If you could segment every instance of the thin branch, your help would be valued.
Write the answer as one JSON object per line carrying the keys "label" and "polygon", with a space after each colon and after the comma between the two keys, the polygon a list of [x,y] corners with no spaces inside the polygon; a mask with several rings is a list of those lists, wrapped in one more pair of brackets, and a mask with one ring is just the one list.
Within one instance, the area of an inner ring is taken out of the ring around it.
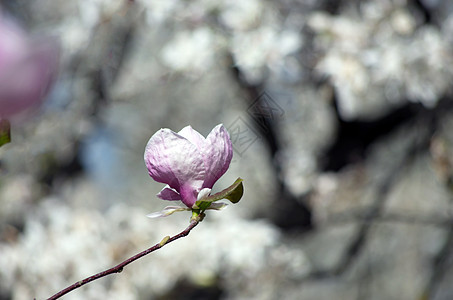
{"label": "thin branch", "polygon": [[446,239],[443,246],[440,250],[434,257],[432,265],[432,272],[425,291],[426,299],[433,299],[441,284],[450,266],[449,261],[451,254],[451,250],[453,247],[453,226],[450,226]]}
{"label": "thin branch", "polygon": [[396,212],[387,212],[374,219],[370,221],[365,214],[360,210],[356,210],[356,211],[344,213],[338,213],[331,215],[327,221],[321,225],[326,226],[336,226],[344,224],[358,223],[371,223],[375,222],[384,223],[401,223],[408,224],[425,225],[429,225],[442,228],[453,226],[453,219],[450,217],[446,217],[440,214],[435,216],[435,214],[427,216],[412,214],[404,214]]}
{"label": "thin branch", "polygon": [[203,213],[197,218],[192,218],[190,223],[188,227],[183,231],[177,234],[172,237],[167,236],[162,239],[162,241],[147,249],[129,258],[117,265],[111,268],[86,278],[71,285],[55,294],[46,300],[53,300],[57,299],[73,290],[78,288],[90,282],[106,276],[111,274],[118,273],[122,272],[123,268],[129,264],[152,252],[161,248],[167,244],[188,235],[192,229],[200,223],[203,217]]}

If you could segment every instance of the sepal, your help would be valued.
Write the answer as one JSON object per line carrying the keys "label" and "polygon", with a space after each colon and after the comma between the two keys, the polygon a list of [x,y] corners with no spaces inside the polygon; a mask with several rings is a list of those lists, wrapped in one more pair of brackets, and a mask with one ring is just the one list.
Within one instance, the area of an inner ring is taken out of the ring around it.
{"label": "sepal", "polygon": [[175,206],[166,206],[162,211],[158,212],[151,213],[145,216],[152,218],[166,217],[178,211],[190,211],[190,209],[185,207]]}

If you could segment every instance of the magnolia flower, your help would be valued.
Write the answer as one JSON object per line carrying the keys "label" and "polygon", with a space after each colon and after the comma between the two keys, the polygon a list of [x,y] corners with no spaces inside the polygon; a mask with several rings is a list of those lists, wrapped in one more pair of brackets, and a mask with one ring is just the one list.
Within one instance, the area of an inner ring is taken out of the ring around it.
{"label": "magnolia flower", "polygon": [[[228,133],[223,125],[219,124],[205,138],[190,126],[185,127],[177,133],[167,128],[161,129],[151,137],[146,147],[144,157],[149,174],[155,181],[168,184],[156,195],[162,200],[180,200],[188,207],[169,206],[161,212],[148,215],[149,217],[164,216],[180,210],[191,210],[196,208],[195,203],[200,200],[207,199],[215,182],[226,172],[230,164],[233,153],[232,143]],[[212,203],[209,208],[218,209],[226,204],[220,203]]]}
{"label": "magnolia flower", "polygon": [[28,36],[26,32],[11,20],[3,15],[0,7],[0,118],[9,118],[30,108],[38,106],[44,99],[48,92],[56,73],[59,49],[55,40],[48,38],[32,38]]}

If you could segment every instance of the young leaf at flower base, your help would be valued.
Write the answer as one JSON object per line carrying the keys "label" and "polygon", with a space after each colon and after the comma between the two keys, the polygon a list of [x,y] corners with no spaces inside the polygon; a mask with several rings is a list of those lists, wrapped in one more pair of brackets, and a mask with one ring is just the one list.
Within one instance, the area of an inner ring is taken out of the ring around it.
{"label": "young leaf at flower base", "polygon": [[242,197],[243,193],[243,185],[242,183],[243,179],[239,178],[231,185],[231,186],[217,193],[200,200],[195,203],[195,206],[202,210],[206,209],[210,206],[212,202],[224,199],[227,199],[233,203],[238,203]]}
{"label": "young leaf at flower base", "polygon": [[233,190],[225,197],[227,199],[234,204],[238,203],[241,199],[243,195],[243,185],[242,183],[243,179],[239,178],[238,178],[233,185],[234,186],[235,186]]}
{"label": "young leaf at flower base", "polygon": [[11,142],[10,128],[10,124],[8,120],[4,119],[2,120],[0,120],[0,147],[3,146],[3,145]]}

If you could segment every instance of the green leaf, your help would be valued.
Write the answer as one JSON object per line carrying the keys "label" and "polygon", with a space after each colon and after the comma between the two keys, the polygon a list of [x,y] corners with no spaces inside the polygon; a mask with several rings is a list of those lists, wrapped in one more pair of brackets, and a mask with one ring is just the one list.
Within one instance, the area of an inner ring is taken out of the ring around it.
{"label": "green leaf", "polygon": [[199,200],[201,201],[197,201],[195,205],[199,208],[200,211],[204,211],[205,210],[210,206],[212,202],[205,201],[203,200]]}
{"label": "green leaf", "polygon": [[232,184],[236,186],[235,187],[225,198],[229,200],[234,204],[239,202],[243,195],[244,190],[243,188],[242,179],[238,178],[234,184]]}
{"label": "green leaf", "polygon": [[3,146],[3,145],[11,142],[10,125],[9,121],[5,119],[1,120],[0,121],[0,147]]}
{"label": "green leaf", "polygon": [[195,204],[199,209],[204,210],[208,208],[211,204],[213,202],[224,199],[227,199],[233,203],[238,203],[243,195],[243,186],[242,181],[244,179],[238,178],[231,186],[219,192],[201,200],[197,201]]}

